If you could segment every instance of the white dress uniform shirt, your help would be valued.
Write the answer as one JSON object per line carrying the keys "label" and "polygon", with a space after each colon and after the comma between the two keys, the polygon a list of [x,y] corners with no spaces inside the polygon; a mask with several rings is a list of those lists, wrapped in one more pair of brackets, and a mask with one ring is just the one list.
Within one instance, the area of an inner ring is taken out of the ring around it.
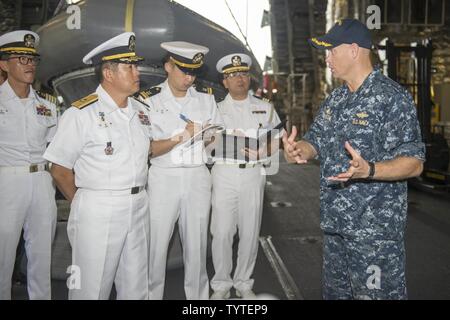
{"label": "white dress uniform shirt", "polygon": [[[185,277],[184,284],[186,299],[209,299],[209,283],[206,268],[207,241],[209,217],[211,204],[211,178],[210,173],[205,165],[206,157],[203,141],[198,141],[193,146],[181,144],[165,154],[151,159],[151,165],[149,172],[148,186],[150,209],[150,223],[151,231],[149,269],[149,298],[154,300],[163,299],[167,253],[174,226],[178,221],[183,250]],[[208,122],[222,124],[213,95],[197,92],[195,88],[189,88],[184,98],[178,99],[174,97],[167,81],[160,85],[161,89],[159,93],[145,100],[151,107],[152,132],[154,140],[167,139],[178,133],[184,131],[187,123],[180,118],[180,113],[194,122],[203,123]]]}
{"label": "white dress uniform shirt", "polygon": [[37,164],[45,162],[43,155],[48,142],[50,142],[54,135],[56,130],[57,118],[56,106],[49,101],[38,96],[35,90],[31,88],[27,99],[19,99],[15,93],[7,80],[0,87],[0,166],[26,166],[32,164]]}
{"label": "white dress uniform shirt", "polygon": [[70,242],[72,246],[72,265],[79,268],[81,273],[80,285],[69,288],[69,299],[108,299],[113,282],[116,287],[118,299],[148,299],[148,198],[144,189],[132,187],[145,187],[147,179],[147,163],[151,135],[150,124],[146,106],[132,98],[128,98],[126,108],[120,108],[100,84],[96,91],[98,100],[81,108],[71,107],[63,114],[59,128],[44,157],[50,161],[75,171],[75,184],[78,188],[71,205],[71,210],[67,228]]}
{"label": "white dress uniform shirt", "polygon": [[[119,190],[128,189],[137,186],[145,186],[147,179],[147,161],[151,131],[147,110],[143,105],[132,98],[128,98],[128,114],[124,109],[118,108],[112,99],[100,85],[96,91],[98,98],[97,102],[80,110],[74,107],[68,108],[61,118],[60,126],[65,129],[58,131],[53,141],[49,146],[44,156],[48,160],[75,171],[75,185],[79,188],[83,188],[95,190]],[[105,149],[110,142],[113,149],[112,154],[108,155]]]}
{"label": "white dress uniform shirt", "polygon": [[30,93],[26,99],[20,99],[10,86],[9,81],[5,81],[0,87],[0,242],[0,300],[11,298],[11,281],[14,265],[17,246],[23,227],[26,253],[28,259],[27,270],[27,276],[28,294],[30,299],[51,299],[51,281],[50,277],[51,253],[51,247],[56,225],[56,214],[55,191],[50,174],[45,169],[43,154],[48,143],[54,135],[57,123],[57,117],[56,106],[48,100],[43,98],[30,86]]}
{"label": "white dress uniform shirt", "polygon": [[[234,287],[240,295],[245,297],[247,292],[252,289],[254,281],[251,277],[256,261],[262,213],[265,181],[265,172],[261,165],[268,160],[248,162],[245,167],[241,167],[235,163],[243,162],[230,159],[225,160],[218,158],[212,169],[212,179],[213,183],[211,228],[212,240],[212,255],[215,272],[210,285],[215,292],[212,299],[228,297],[230,288]],[[241,130],[248,136],[255,138],[258,134],[257,130],[268,130],[279,124],[280,120],[272,104],[250,95],[245,100],[236,101],[228,94],[224,100],[217,105],[223,119],[227,131]],[[233,277],[231,279],[234,234],[239,231],[238,257]]]}
{"label": "white dress uniform shirt", "polygon": [[[228,94],[225,99],[218,104],[218,108],[228,134],[233,134],[233,131],[238,130],[243,132],[247,137],[256,138],[261,134],[271,129],[280,123],[280,119],[272,104],[268,102],[249,94],[245,100],[233,100],[231,96]],[[217,157],[218,158],[214,158],[216,164],[231,163],[246,163],[253,164],[265,162],[267,159],[256,161],[251,160],[246,162],[241,160],[234,160]]]}
{"label": "white dress uniform shirt", "polygon": [[[197,123],[204,124],[208,122],[212,124],[223,124],[220,115],[217,111],[216,103],[213,95],[197,92],[195,88],[191,87],[187,90],[186,96],[180,99],[175,98],[170,90],[167,80],[159,85],[161,89],[160,93],[154,96],[149,97],[145,101],[151,108],[150,114],[152,126],[152,134],[154,140],[161,140],[169,138],[184,131],[187,123],[180,118],[180,113],[192,121]],[[192,146],[186,143],[180,144],[175,147],[169,152],[165,154],[151,159],[152,165],[159,167],[194,167],[203,165],[207,160],[203,142],[198,140]]]}

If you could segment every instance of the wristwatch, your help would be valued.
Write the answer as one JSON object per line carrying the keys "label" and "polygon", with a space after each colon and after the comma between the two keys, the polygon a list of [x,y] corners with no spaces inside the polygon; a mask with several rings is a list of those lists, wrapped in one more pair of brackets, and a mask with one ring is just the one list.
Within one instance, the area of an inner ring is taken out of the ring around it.
{"label": "wristwatch", "polygon": [[369,168],[369,174],[367,178],[367,179],[372,180],[375,174],[375,163],[373,162],[368,162]]}

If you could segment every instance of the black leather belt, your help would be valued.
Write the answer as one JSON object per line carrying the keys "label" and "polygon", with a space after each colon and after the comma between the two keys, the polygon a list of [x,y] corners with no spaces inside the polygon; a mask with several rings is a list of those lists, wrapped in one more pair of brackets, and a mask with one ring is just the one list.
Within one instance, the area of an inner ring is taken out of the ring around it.
{"label": "black leather belt", "polygon": [[131,194],[136,194],[144,190],[144,187],[142,186],[135,186],[137,187],[132,187],[131,190]]}
{"label": "black leather belt", "polygon": [[257,166],[257,164],[239,164],[239,168],[242,169],[249,168],[253,168]]}

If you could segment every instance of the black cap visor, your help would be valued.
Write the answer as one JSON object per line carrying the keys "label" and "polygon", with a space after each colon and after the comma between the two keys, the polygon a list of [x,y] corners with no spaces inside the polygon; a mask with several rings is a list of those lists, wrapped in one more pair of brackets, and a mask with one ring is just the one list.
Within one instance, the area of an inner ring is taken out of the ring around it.
{"label": "black cap visor", "polygon": [[182,71],[182,72],[186,74],[186,75],[197,76],[201,73],[202,69],[202,67],[196,68],[190,68],[181,66],[177,64],[174,65]]}

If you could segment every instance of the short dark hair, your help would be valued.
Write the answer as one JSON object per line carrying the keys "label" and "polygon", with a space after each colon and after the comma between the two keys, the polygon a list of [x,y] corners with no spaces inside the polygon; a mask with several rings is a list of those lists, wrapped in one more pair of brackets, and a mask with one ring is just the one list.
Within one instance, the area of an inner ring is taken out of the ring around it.
{"label": "short dark hair", "polygon": [[164,64],[170,61],[170,58],[172,56],[168,53],[163,57],[162,62],[163,67],[164,65]]}
{"label": "short dark hair", "polygon": [[102,83],[104,79],[103,74],[103,70],[106,69],[112,69],[114,72],[117,68],[118,64],[117,62],[105,62],[95,66],[94,72],[99,83]]}

